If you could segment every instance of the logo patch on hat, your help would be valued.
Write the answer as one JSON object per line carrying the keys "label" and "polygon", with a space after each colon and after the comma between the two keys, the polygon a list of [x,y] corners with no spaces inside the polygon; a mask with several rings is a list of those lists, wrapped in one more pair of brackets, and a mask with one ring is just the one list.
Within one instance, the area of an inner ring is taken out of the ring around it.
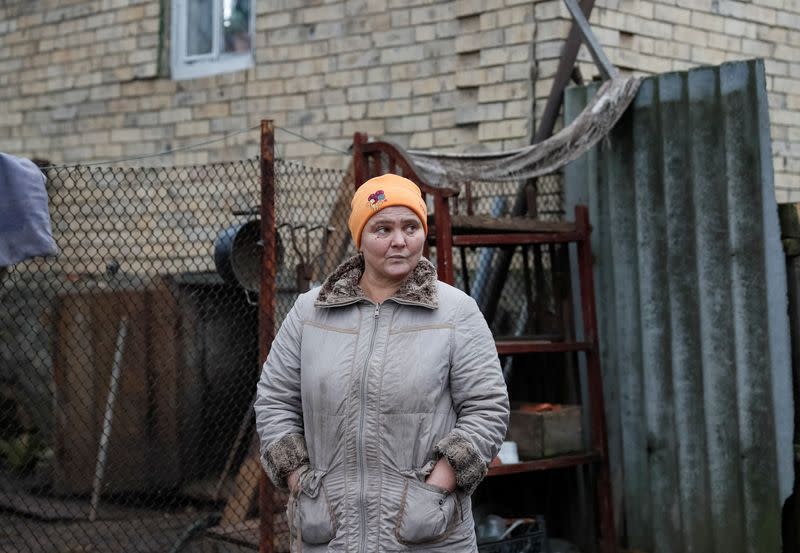
{"label": "logo patch on hat", "polygon": [[377,190],[377,191],[369,195],[368,200],[369,205],[373,210],[377,210],[382,203],[386,201],[385,194],[383,190]]}

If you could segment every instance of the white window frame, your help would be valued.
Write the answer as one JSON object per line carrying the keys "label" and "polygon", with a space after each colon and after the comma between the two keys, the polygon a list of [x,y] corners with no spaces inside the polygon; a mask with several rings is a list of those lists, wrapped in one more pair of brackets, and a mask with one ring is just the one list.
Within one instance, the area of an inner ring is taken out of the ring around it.
{"label": "white window frame", "polygon": [[250,52],[230,53],[221,52],[222,32],[222,0],[213,0],[213,19],[221,24],[214,26],[211,53],[190,56],[186,54],[186,42],[188,17],[187,10],[187,0],[172,0],[171,23],[171,75],[173,80],[181,80],[205,77],[223,73],[244,70],[254,66],[255,24],[256,0],[251,0],[249,31],[251,39]]}

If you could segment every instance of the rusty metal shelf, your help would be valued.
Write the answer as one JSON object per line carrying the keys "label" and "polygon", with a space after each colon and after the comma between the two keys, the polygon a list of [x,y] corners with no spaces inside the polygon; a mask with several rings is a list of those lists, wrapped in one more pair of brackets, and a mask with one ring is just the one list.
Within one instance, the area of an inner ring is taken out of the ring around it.
{"label": "rusty metal shelf", "polygon": [[578,466],[594,463],[602,460],[602,456],[597,452],[593,451],[589,451],[527,461],[517,463],[500,465],[490,467],[487,476],[500,476],[504,475],[562,468]]}
{"label": "rusty metal shelf", "polygon": [[[551,235],[561,233],[577,232],[578,228],[573,222],[563,221],[544,221],[527,217],[494,217],[482,215],[459,215],[453,214],[450,218],[452,235],[478,234],[517,233],[538,233]],[[436,222],[435,216],[431,214],[428,218],[429,234],[434,234]]]}
{"label": "rusty metal shelf", "polygon": [[530,353],[553,353],[564,352],[591,351],[595,345],[591,342],[565,342],[541,340],[518,338],[496,338],[496,347],[499,355],[508,355]]}
{"label": "rusty metal shelf", "polygon": [[560,233],[534,233],[472,234],[452,235],[452,246],[512,246],[536,244],[544,244],[574,242],[578,242],[585,239],[586,235],[581,232],[564,232]]}
{"label": "rusty metal shelf", "polygon": [[[586,393],[580,395],[588,407],[591,443],[590,450],[489,468],[488,476],[497,476],[595,464],[593,479],[596,506],[597,540],[603,553],[614,553],[618,551],[613,514],[610,469],[607,453],[607,437],[598,342],[592,255],[590,239],[591,231],[588,206],[576,205],[574,221],[543,221],[525,217],[491,217],[487,215],[472,215],[470,193],[467,189],[467,215],[451,213],[460,190],[447,186],[434,188],[420,178],[412,161],[400,150],[390,143],[379,141],[370,142],[365,134],[356,133],[353,143],[353,173],[355,183],[364,183],[368,178],[390,172],[405,176],[418,184],[422,192],[432,200],[433,211],[428,220],[427,247],[436,246],[436,268],[439,279],[451,285],[456,283],[453,250],[476,246],[498,247],[510,254],[516,246],[526,245],[576,243],[578,285],[573,293],[580,296],[580,317],[587,342],[564,341],[565,336],[532,335],[507,337],[495,336],[497,353],[501,355],[509,355],[529,353],[584,352],[587,370]],[[502,290],[501,283],[489,291],[498,295]],[[559,70],[568,77],[570,62]],[[464,275],[469,272],[462,256]],[[564,248],[550,248],[550,255],[557,251]],[[468,281],[464,279],[465,288],[469,288]]]}

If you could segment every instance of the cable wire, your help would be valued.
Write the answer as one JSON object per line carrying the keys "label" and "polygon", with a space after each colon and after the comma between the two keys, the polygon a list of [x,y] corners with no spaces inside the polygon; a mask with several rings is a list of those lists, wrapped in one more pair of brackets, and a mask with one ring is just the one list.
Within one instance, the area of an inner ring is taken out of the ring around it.
{"label": "cable wire", "polygon": [[[81,166],[87,167],[91,166],[106,165],[138,160],[169,155],[178,152],[185,151],[224,140],[260,128],[260,124],[228,133],[220,137],[192,144],[155,153],[95,162],[83,162],[55,165],[50,165],[39,167],[42,170],[69,168]],[[287,133],[300,138],[305,141],[314,143],[326,149],[349,156],[350,152],[331,146],[315,139],[309,138],[289,129],[279,126],[275,126],[276,129],[281,130]]]}
{"label": "cable wire", "polygon": [[350,152],[333,147],[315,139],[308,138],[298,133],[280,126],[275,126],[275,128],[281,130],[290,134],[298,137],[306,141],[314,143],[324,148],[349,156]]}

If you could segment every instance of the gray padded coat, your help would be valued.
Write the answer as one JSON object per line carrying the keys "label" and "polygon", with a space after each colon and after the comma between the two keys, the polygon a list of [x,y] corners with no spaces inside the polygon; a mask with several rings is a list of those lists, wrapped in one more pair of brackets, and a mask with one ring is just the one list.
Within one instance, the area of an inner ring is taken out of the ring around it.
{"label": "gray padded coat", "polygon": [[[470,495],[483,478],[505,435],[509,411],[507,394],[492,335],[474,300],[459,290],[437,280],[434,267],[424,257],[394,296],[379,305],[365,298],[358,284],[363,271],[363,259],[357,255],[340,266],[323,285],[300,296],[277,333],[261,376],[255,408],[263,465],[273,483],[285,490],[289,473],[300,467],[300,489],[290,497],[288,513],[295,546],[305,552],[398,552],[403,551],[476,552]],[[445,456],[455,471],[457,487],[452,494],[424,482],[439,457]]]}

